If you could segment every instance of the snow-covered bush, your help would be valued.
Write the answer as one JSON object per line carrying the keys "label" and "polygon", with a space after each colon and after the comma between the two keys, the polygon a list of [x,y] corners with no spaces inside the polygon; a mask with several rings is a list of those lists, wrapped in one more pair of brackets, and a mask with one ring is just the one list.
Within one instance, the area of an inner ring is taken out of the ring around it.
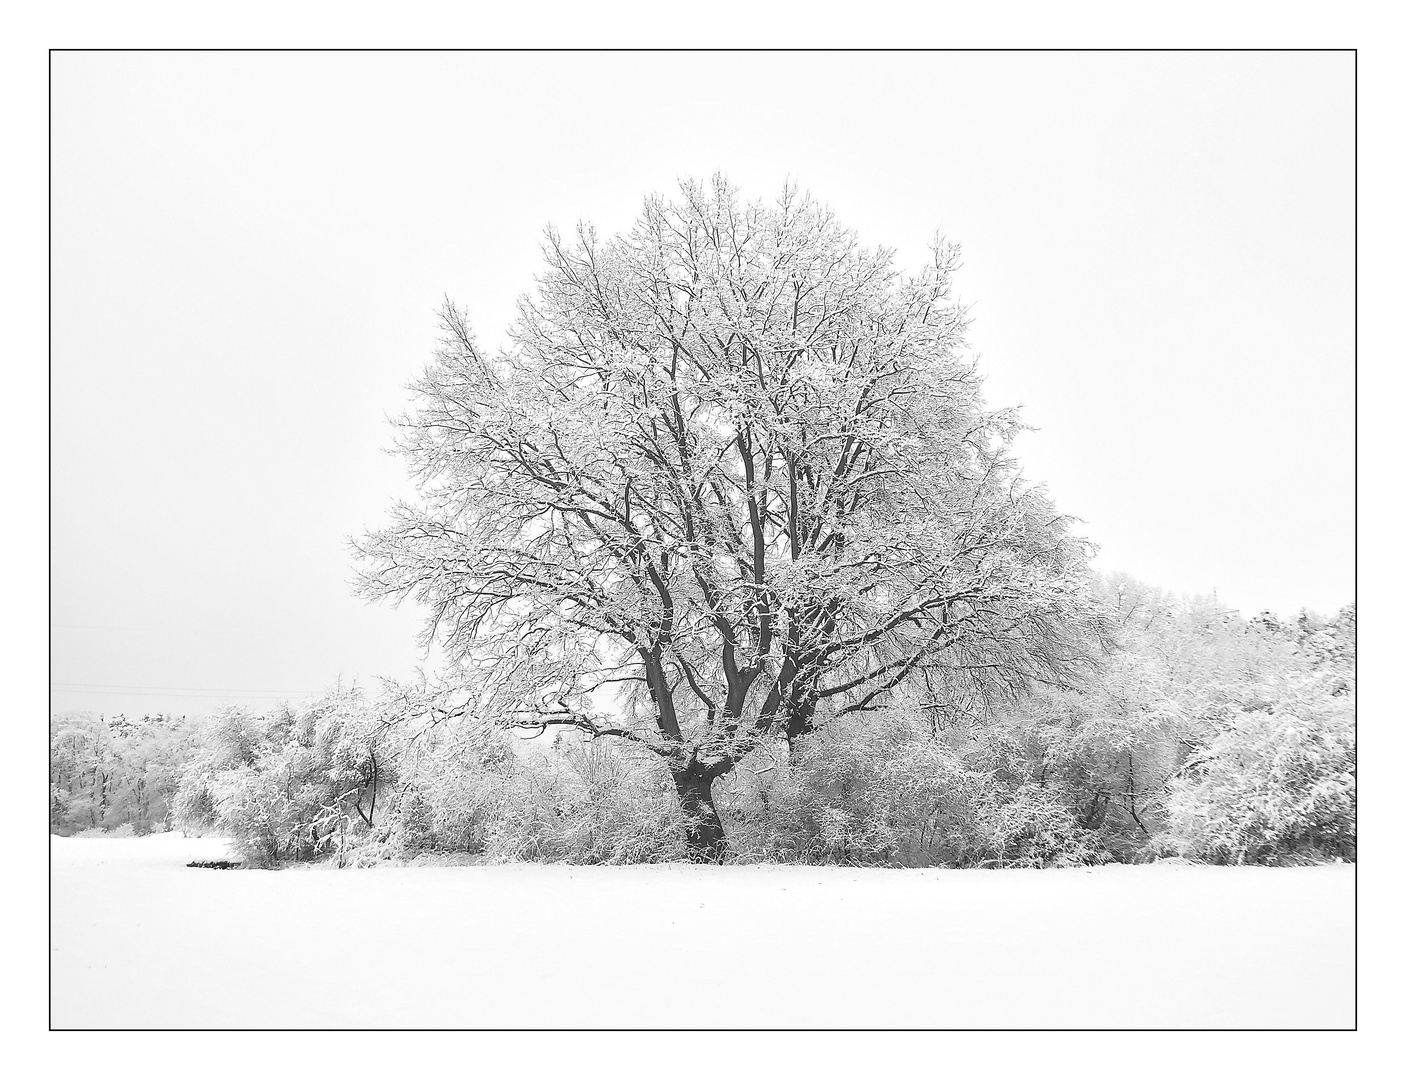
{"label": "snow-covered bush", "polygon": [[1290,863],[1335,858],[1355,859],[1356,775],[1355,700],[1331,675],[1286,678],[1272,701],[1258,708],[1239,710],[1226,717],[1202,751],[1170,785],[1168,849],[1186,857],[1229,863]]}
{"label": "snow-covered bush", "polygon": [[506,735],[475,719],[458,718],[416,727],[412,724],[397,732],[401,749],[398,759],[393,764],[399,783],[381,819],[385,827],[372,831],[396,857],[412,857],[425,852],[481,854],[484,848],[486,824],[513,761]]}
{"label": "snow-covered bush", "polygon": [[230,840],[233,847],[251,866],[274,866],[284,859],[296,859],[314,847],[297,804],[269,773],[257,770],[253,765],[240,765],[221,774],[211,782],[210,790],[216,809],[216,825]]}
{"label": "snow-covered bush", "polygon": [[360,833],[372,828],[378,799],[396,779],[395,754],[380,749],[385,730],[357,690],[328,693],[296,711],[286,707],[263,717],[236,705],[218,710],[205,729],[202,749],[187,768],[174,802],[176,822],[186,829],[223,833],[250,866],[275,866],[284,861],[312,859],[344,844],[349,829]]}
{"label": "snow-covered bush", "polygon": [[503,778],[495,772],[460,762],[449,768],[419,768],[394,801],[387,818],[389,828],[386,838],[392,849],[406,856],[432,851],[478,854],[483,851],[488,817],[497,801]]}
{"label": "snow-covered bush", "polygon": [[891,861],[902,825],[895,821],[895,793],[890,783],[890,763],[901,755],[902,737],[892,723],[880,723],[869,729],[834,724],[799,742],[774,771],[767,786],[756,791],[763,812],[754,807],[737,815],[765,824],[759,843],[742,832],[740,849],[752,848],[755,858],[776,857],[806,862],[885,863]]}
{"label": "snow-covered bush", "polygon": [[685,857],[683,822],[667,777],[652,759],[604,741],[579,742],[569,737],[543,747],[527,744],[494,727],[468,717],[421,728],[412,736],[399,766],[401,782],[383,819],[385,824],[368,835],[389,858],[412,858],[421,854],[475,856],[493,862],[525,860],[582,863],[653,862]]}
{"label": "snow-covered bush", "polygon": [[789,764],[781,760],[754,770],[741,770],[722,801],[733,851],[739,859],[914,866],[1065,866],[1104,861],[1109,857],[1096,834],[1083,827],[1057,793],[1036,781],[1008,734],[996,728],[974,731],[955,745],[936,736],[929,725],[909,712],[896,708],[860,724],[837,722],[797,744]]}
{"label": "snow-covered bush", "polygon": [[177,826],[187,833],[202,834],[216,827],[217,812],[213,794],[210,789],[209,774],[194,767],[182,781],[173,802],[172,815]]}
{"label": "snow-covered bush", "polygon": [[685,859],[684,823],[666,774],[651,761],[599,742],[566,748],[557,760],[528,759],[518,762],[498,791],[487,820],[485,854],[494,861],[533,860],[589,864],[655,862]]}
{"label": "snow-covered bush", "polygon": [[988,801],[984,813],[977,820],[977,826],[957,835],[963,843],[958,862],[963,865],[976,865],[1003,868],[1053,868],[1094,864],[1108,861],[1111,856],[1095,831],[1081,826],[1067,804],[1051,788],[1034,783],[1025,783],[995,801]]}
{"label": "snow-covered bush", "polygon": [[[1076,687],[1040,688],[1000,711],[994,726],[1025,746],[1032,773],[1115,858],[1133,861],[1170,853],[1228,861],[1277,861],[1349,854],[1355,848],[1350,766],[1344,765],[1352,739],[1351,693],[1355,682],[1355,609],[1350,606],[1330,621],[1303,614],[1287,623],[1267,613],[1248,620],[1203,599],[1177,601],[1125,578],[1100,583],[1121,627],[1116,649]],[[1319,786],[1307,778],[1316,768],[1302,760],[1320,754],[1332,759]],[[1324,723],[1333,730],[1330,749],[1322,744]]]}
{"label": "snow-covered bush", "polygon": [[[1355,856],[1355,615],[1350,608],[1335,619],[1246,620],[1202,601],[1177,601],[1124,580],[1103,584],[1122,631],[1109,655],[1074,682],[1025,689],[1007,700],[982,702],[934,691],[897,693],[888,707],[819,722],[812,734],[759,746],[713,789],[731,859],[906,866],[1059,867],[1170,854],[1227,862],[1280,862]],[[621,864],[687,858],[686,823],[668,768],[628,743],[570,733],[538,744],[434,702],[421,688],[409,687],[371,704],[354,692],[327,695],[305,707],[262,716],[227,708],[213,718],[171,804],[182,827],[228,834],[251,862],[269,865],[336,851],[343,865],[419,856]],[[54,730],[55,813],[81,824],[112,824],[114,731],[71,722]]]}

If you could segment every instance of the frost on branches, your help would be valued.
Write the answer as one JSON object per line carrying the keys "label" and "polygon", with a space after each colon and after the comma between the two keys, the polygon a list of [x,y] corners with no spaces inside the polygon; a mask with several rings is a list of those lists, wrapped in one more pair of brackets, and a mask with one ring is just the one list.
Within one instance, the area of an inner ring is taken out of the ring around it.
{"label": "frost on branches", "polygon": [[381,747],[385,726],[358,690],[338,690],[321,696],[296,710],[284,705],[266,717],[237,706],[221,707],[203,727],[201,748],[188,763],[174,805],[175,820],[184,830],[214,830],[229,838],[236,851],[249,865],[271,867],[283,862],[311,859],[345,847],[348,825],[356,820],[368,829],[376,823],[378,800],[385,798],[398,780],[397,755]]}
{"label": "frost on branches", "polygon": [[1237,710],[1225,717],[1190,768],[1172,782],[1168,799],[1171,845],[1182,854],[1217,862],[1293,863],[1356,857],[1356,753],[1354,700],[1350,694],[1334,691],[1334,676],[1319,673],[1284,676],[1272,701]]}
{"label": "frost on branches", "polygon": [[438,642],[454,666],[429,715],[473,715],[532,732],[559,725],[634,743],[668,767],[695,857],[720,859],[726,848],[712,787],[763,741],[804,739],[826,718],[869,715],[906,684],[922,687],[927,707],[949,710],[1038,684],[1065,685],[1103,638],[1102,616],[1086,590],[1086,548],[1040,490],[1022,484],[1008,449],[1019,425],[1012,413],[986,410],[964,338],[965,312],[951,297],[957,248],[938,239],[930,266],[905,278],[885,250],[865,251],[825,208],[788,188],[776,203],[743,205],[725,180],[684,184],[677,202],[651,199],[629,233],[605,241],[583,225],[570,240],[549,230],[536,294],[522,298],[507,348],[491,355],[480,349],[461,310],[447,304],[437,358],[415,385],[416,407],[399,422],[399,446],[421,491],[417,502],[396,507],[389,526],[359,541],[363,596],[417,599],[432,612],[423,639]]}

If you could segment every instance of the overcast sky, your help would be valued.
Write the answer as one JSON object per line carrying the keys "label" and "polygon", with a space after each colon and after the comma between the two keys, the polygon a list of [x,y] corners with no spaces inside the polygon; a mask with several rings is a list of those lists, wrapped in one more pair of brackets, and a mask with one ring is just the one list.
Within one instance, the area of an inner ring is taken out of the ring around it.
{"label": "overcast sky", "polygon": [[866,244],[896,247],[899,265],[917,269],[937,228],[964,246],[957,291],[974,306],[972,335],[992,405],[1021,405],[1033,431],[1018,442],[1026,469],[1101,548],[1096,564],[1180,593],[1211,593],[1242,611],[1333,611],[1353,599],[1354,134],[1352,54],[134,54],[58,53],[52,63],[52,702],[55,709],[204,712],[226,698],[258,703],[414,670],[419,611],[370,606],[350,596],[347,536],[380,523],[392,498],[410,494],[386,418],[406,407],[405,385],[431,356],[442,297],[466,307],[485,346],[501,343],[517,295],[532,285],[543,226],[591,220],[606,234],[628,227],[646,195],[721,169],[751,197],[773,197],[788,177],[829,204]]}

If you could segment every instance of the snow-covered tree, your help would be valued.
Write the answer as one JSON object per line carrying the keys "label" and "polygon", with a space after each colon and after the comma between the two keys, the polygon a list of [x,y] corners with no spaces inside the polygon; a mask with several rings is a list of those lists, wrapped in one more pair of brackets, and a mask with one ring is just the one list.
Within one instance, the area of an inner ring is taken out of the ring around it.
{"label": "snow-covered tree", "polygon": [[175,819],[184,828],[214,829],[229,837],[238,851],[253,865],[275,865],[284,860],[311,859],[325,853],[344,840],[349,828],[363,834],[375,824],[378,808],[397,782],[401,747],[384,748],[387,728],[374,707],[357,689],[336,689],[294,709],[286,705],[265,716],[238,706],[222,706],[203,727],[201,747],[186,766],[174,803]]}
{"label": "snow-covered tree", "polygon": [[1255,708],[1240,709],[1222,719],[1213,735],[1171,785],[1169,847],[1182,854],[1219,862],[1298,862],[1337,857],[1356,859],[1356,736],[1354,695],[1343,692],[1330,672],[1282,676],[1271,700]]}
{"label": "snow-covered tree", "polygon": [[85,711],[52,715],[50,726],[50,830],[65,833],[92,828],[112,829],[128,826],[138,834],[167,827],[170,808],[183,767],[195,750],[193,726],[184,719],[163,715],[129,718],[124,715],[100,716]]}
{"label": "snow-covered tree", "polygon": [[1286,622],[1267,612],[1248,620],[1208,598],[1178,600],[1123,576],[1098,581],[1095,592],[1108,603],[1116,626],[1115,646],[1096,677],[1074,692],[1041,688],[1004,713],[999,724],[1023,744],[1042,784],[1054,790],[1119,858],[1140,858],[1170,851],[1200,859],[1266,862],[1352,855],[1355,848],[1355,608],[1327,621],[1306,613]]}
{"label": "snow-covered tree", "polygon": [[774,204],[744,204],[722,177],[707,186],[685,182],[677,201],[650,198],[633,229],[608,241],[582,225],[571,241],[549,230],[537,291],[521,301],[508,346],[494,355],[480,349],[461,310],[447,304],[439,353],[415,386],[416,407],[400,421],[399,446],[421,491],[416,503],[396,506],[389,526],[358,541],[363,596],[417,599],[430,609],[424,644],[437,640],[452,663],[434,715],[467,712],[533,731],[560,724],[645,746],[669,768],[698,857],[720,859],[725,849],[711,788],[762,740],[804,738],[824,716],[868,713],[921,673],[937,708],[1069,679],[1102,630],[1085,588],[1086,550],[1040,489],[1022,484],[1009,446],[1020,425],[1012,412],[987,410],[964,336],[967,315],[951,294],[958,249],[938,238],[929,266],[902,277],[887,249],[867,250],[824,207],[788,188]]}

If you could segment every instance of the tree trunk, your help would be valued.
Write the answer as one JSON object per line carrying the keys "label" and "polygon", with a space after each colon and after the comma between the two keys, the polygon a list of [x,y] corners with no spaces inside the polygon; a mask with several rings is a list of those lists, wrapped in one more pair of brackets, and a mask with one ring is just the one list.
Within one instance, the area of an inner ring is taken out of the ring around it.
{"label": "tree trunk", "polygon": [[699,862],[721,863],[726,856],[727,842],[712,797],[712,779],[695,764],[686,771],[675,772],[673,776],[681,806],[686,817],[686,839],[691,858]]}
{"label": "tree trunk", "polygon": [[797,695],[787,716],[786,735],[788,745],[793,744],[796,739],[813,732],[816,701],[810,693]]}

